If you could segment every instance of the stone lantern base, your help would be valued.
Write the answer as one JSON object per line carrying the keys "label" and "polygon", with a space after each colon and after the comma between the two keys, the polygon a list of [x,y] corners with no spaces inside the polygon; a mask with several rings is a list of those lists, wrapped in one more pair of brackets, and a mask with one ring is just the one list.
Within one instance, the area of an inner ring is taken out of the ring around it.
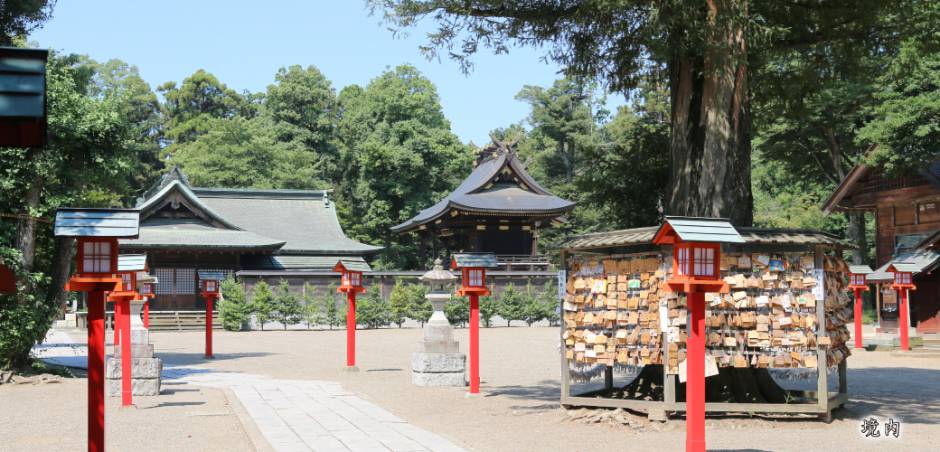
{"label": "stone lantern base", "polygon": [[[162,365],[162,360],[154,356],[153,346],[149,341],[149,330],[143,327],[140,315],[143,304],[143,300],[132,300],[130,304],[131,308],[131,323],[130,327],[131,347],[131,387],[133,396],[156,396],[160,394]],[[106,384],[108,394],[113,397],[121,396],[122,386],[121,350],[118,346],[113,358],[109,358],[106,363]]]}
{"label": "stone lantern base", "polygon": [[459,344],[453,337],[453,329],[443,312],[443,306],[450,297],[450,293],[431,293],[426,296],[431,303],[434,311],[431,317],[424,327],[424,338],[417,351],[412,354],[412,381],[414,385],[427,387],[436,386],[466,386],[466,356],[459,352]]}
{"label": "stone lantern base", "polygon": [[414,385],[428,387],[453,386],[462,387],[466,385],[466,355],[459,353],[434,353],[414,352],[412,356],[412,381]]}

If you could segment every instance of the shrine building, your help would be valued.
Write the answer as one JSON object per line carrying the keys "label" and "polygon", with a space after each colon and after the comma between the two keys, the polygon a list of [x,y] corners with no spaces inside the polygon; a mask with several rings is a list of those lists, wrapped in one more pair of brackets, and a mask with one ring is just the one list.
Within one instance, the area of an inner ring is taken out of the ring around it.
{"label": "shrine building", "polygon": [[361,262],[382,248],[352,240],[345,235],[338,221],[335,206],[326,190],[271,190],[192,187],[183,172],[177,167],[166,173],[139,199],[136,207],[140,212],[140,233],[137,239],[120,240],[120,253],[147,253],[150,270],[158,279],[153,310],[196,310],[205,308],[204,301],[199,295],[197,273],[206,271],[219,272],[226,276],[245,270],[264,271],[274,279],[304,271],[330,272],[339,259]]}
{"label": "shrine building", "polygon": [[879,283],[880,290],[876,291],[876,302],[879,323],[884,330],[896,331],[898,318],[896,294],[890,287],[891,275],[884,271],[892,263],[914,263],[917,269],[913,276],[917,289],[910,292],[910,323],[920,333],[940,333],[940,274],[937,270],[940,261],[940,160],[919,170],[892,175],[886,173],[880,168],[864,164],[857,165],[838,186],[823,206],[825,212],[843,212],[860,211],[874,213],[876,224],[876,242],[875,273],[869,276],[869,281]]}
{"label": "shrine building", "polygon": [[537,245],[539,231],[563,221],[563,216],[575,207],[575,203],[553,195],[532,178],[514,150],[503,143],[485,148],[479,163],[457,188],[438,202],[420,212],[412,218],[391,228],[396,233],[418,233],[423,241],[440,240],[450,252],[494,252],[502,264],[522,263],[529,264],[538,262]]}

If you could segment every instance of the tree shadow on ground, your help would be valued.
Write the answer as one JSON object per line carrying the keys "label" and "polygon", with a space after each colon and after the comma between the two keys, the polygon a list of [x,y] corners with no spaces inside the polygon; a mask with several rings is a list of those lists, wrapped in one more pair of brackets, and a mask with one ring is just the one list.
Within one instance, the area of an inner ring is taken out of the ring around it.
{"label": "tree shadow on ground", "polygon": [[833,416],[838,419],[860,419],[872,416],[884,418],[892,417],[904,423],[940,425],[940,369],[931,369],[900,367],[871,367],[858,369],[849,369],[847,377],[849,400],[844,409],[835,411]]}
{"label": "tree shadow on ground", "polygon": [[206,359],[203,353],[157,352],[155,356],[162,359],[165,366],[183,366],[201,364],[217,361],[221,361],[248,358],[255,358],[273,355],[273,353],[263,352],[224,353],[216,353],[212,359]]}
{"label": "tree shadow on ground", "polygon": [[556,380],[543,380],[534,385],[521,386],[517,385],[497,386],[488,388],[485,392],[487,397],[503,396],[516,399],[521,399],[545,401],[554,401],[556,402],[560,400],[560,383]]}

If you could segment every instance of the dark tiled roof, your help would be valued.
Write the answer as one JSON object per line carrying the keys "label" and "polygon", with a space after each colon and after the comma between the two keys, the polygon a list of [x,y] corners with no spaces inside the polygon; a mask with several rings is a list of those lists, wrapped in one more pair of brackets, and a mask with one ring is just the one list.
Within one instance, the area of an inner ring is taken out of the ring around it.
{"label": "dark tiled roof", "polygon": [[[553,195],[536,182],[528,173],[513,152],[501,152],[495,157],[480,164],[471,173],[457,188],[442,200],[423,210],[407,221],[391,228],[395,232],[406,232],[442,216],[453,208],[480,213],[496,213],[505,215],[554,214],[562,215],[574,208],[574,203]],[[518,185],[504,184],[494,184],[493,182],[503,171],[510,171],[518,180]]]}
{"label": "dark tiled roof", "polygon": [[56,213],[54,236],[83,237],[133,237],[138,234],[139,220],[139,212],[132,209],[59,208]]}
{"label": "dark tiled roof", "polygon": [[284,245],[284,241],[265,237],[249,231],[214,228],[198,221],[186,219],[157,219],[153,218],[147,220],[141,225],[139,237],[135,239],[121,240],[121,245],[126,248],[133,249],[160,249],[171,248],[244,250],[253,249],[276,250]]}
{"label": "dark tiled roof", "polygon": [[379,251],[381,247],[364,244],[347,237],[339,224],[334,203],[328,199],[325,191],[277,190],[194,189],[195,193],[203,203],[241,229],[285,242],[284,246],[280,249],[280,253],[319,254],[369,254]]}
{"label": "dark tiled roof", "polygon": [[246,261],[245,267],[254,270],[283,270],[292,271],[315,270],[327,270],[332,271],[333,267],[341,260],[348,262],[357,262],[368,267],[368,265],[363,258],[358,257],[319,255],[274,255],[272,256],[260,256]]}
{"label": "dark tiled roof", "polygon": [[875,272],[880,273],[887,272],[888,267],[893,264],[901,271],[909,271],[916,275],[924,272],[928,272],[940,265],[940,253],[933,250],[916,250],[895,255],[892,260],[878,268]]}

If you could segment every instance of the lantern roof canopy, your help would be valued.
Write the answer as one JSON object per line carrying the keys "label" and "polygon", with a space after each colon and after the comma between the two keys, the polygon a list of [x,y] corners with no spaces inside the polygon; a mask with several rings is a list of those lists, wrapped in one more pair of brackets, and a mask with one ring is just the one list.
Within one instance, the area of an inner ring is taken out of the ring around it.
{"label": "lantern roof canopy", "polygon": [[203,281],[208,280],[220,281],[224,280],[224,273],[217,271],[199,271],[198,274],[199,279]]}
{"label": "lantern roof canopy", "polygon": [[142,271],[146,270],[147,254],[122,254],[118,256],[118,261],[117,272],[127,272]]}
{"label": "lantern roof canopy", "polygon": [[360,272],[364,272],[371,271],[371,267],[364,260],[360,259],[339,259],[333,269],[335,271],[340,272],[347,271]]}
{"label": "lantern roof canopy", "polygon": [[433,284],[436,283],[446,283],[454,281],[457,277],[452,273],[450,271],[444,270],[441,259],[437,258],[434,262],[433,269],[422,275],[419,279]]}
{"label": "lantern roof canopy", "polygon": [[865,265],[849,265],[849,272],[853,274],[862,275],[868,275],[874,272],[869,266]]}
{"label": "lantern roof canopy", "polygon": [[102,237],[133,238],[139,235],[139,211],[131,209],[79,208],[59,208],[56,213],[56,217],[54,225],[54,235],[65,237]]}
{"label": "lantern roof canopy", "polygon": [[137,282],[141,284],[145,284],[149,283],[154,284],[160,283],[157,277],[153,276],[148,273],[144,272],[139,272],[137,278]]}
{"label": "lantern roof canopy", "polygon": [[906,272],[913,273],[921,271],[921,267],[915,263],[907,262],[893,262],[888,265],[887,270],[894,272]]}
{"label": "lantern roof canopy", "polygon": [[496,255],[492,253],[458,253],[452,255],[452,263],[451,268],[463,268],[467,267],[482,268],[495,268],[498,266],[497,262]]}
{"label": "lantern roof canopy", "polygon": [[745,243],[744,239],[727,219],[695,217],[666,216],[664,222],[659,228],[654,236],[653,243],[658,244],[670,244],[678,241],[687,242],[730,243]]}

